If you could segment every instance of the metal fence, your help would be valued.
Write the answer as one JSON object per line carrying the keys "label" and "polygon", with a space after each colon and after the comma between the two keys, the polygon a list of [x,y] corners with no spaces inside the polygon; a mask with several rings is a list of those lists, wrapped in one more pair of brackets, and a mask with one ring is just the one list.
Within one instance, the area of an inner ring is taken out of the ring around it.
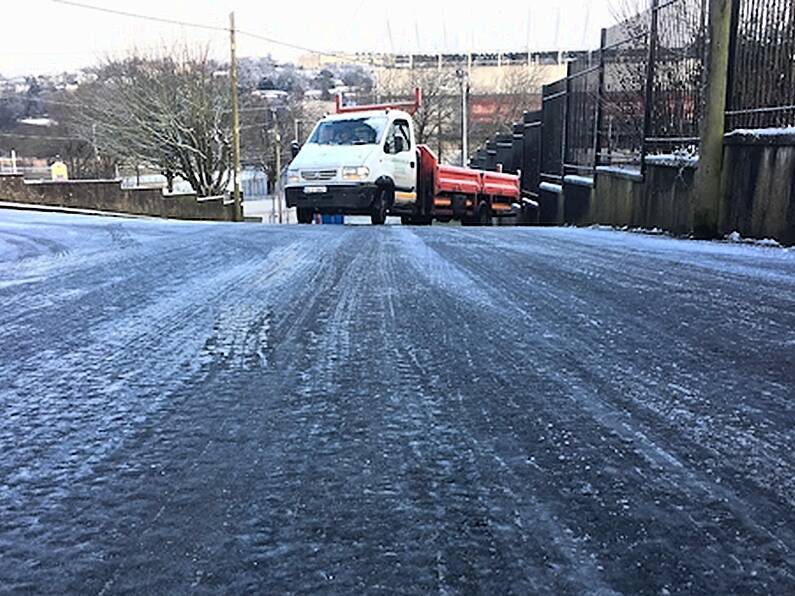
{"label": "metal fence", "polygon": [[735,0],[734,33],[731,54],[729,106],[727,113],[727,129],[777,127],[795,124],[795,3],[791,0]]}
{"label": "metal fence", "polygon": [[699,140],[699,126],[702,113],[702,91],[704,83],[704,68],[706,49],[706,25],[707,5],[706,0],[671,0],[661,3],[656,7],[652,27],[654,33],[653,60],[651,64],[650,113],[645,140],[647,153],[671,152],[682,153],[696,153]]}
{"label": "metal fence", "polygon": [[567,92],[567,80],[565,79],[544,86],[542,92],[542,151],[540,178],[542,182],[561,183],[563,176],[564,138],[565,140]]}
{"label": "metal fence", "polygon": [[564,173],[578,174],[591,171],[596,163],[596,143],[599,113],[599,101],[601,85],[601,52],[597,51],[570,62],[568,66],[566,115],[567,119],[564,164]]}
{"label": "metal fence", "polygon": [[525,113],[523,117],[522,151],[521,186],[530,197],[537,197],[540,182],[542,146],[542,110]]}
{"label": "metal fence", "polygon": [[[514,124],[512,145],[509,133],[495,136],[471,163],[493,170],[501,163],[508,171],[522,170],[522,191],[534,197],[541,183],[560,184],[567,175],[592,176],[599,166],[627,169],[640,176],[653,155],[662,159],[697,156],[703,107],[703,91],[706,79],[708,0],[650,0],[650,9],[603,31],[599,49],[571,56],[566,77],[542,88],[542,111],[526,113],[523,123]],[[726,129],[795,126],[795,0],[734,0],[726,120]]]}
{"label": "metal fence", "polygon": [[600,152],[596,160],[597,164],[626,165],[641,165],[644,143],[644,129],[646,103],[650,28],[652,12],[647,11],[605,30],[602,40],[603,86],[599,104],[602,111],[600,133]]}
{"label": "metal fence", "polygon": [[0,157],[0,174],[20,174],[26,179],[51,179],[51,169],[47,166],[22,165],[23,160],[18,161],[14,158],[10,158]]}

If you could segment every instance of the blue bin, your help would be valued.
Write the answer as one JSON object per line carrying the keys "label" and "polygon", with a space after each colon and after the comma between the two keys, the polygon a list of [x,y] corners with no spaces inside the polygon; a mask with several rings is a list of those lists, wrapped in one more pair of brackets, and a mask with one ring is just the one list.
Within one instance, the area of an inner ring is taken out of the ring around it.
{"label": "blue bin", "polygon": [[332,215],[325,214],[321,216],[321,224],[327,224],[340,225],[344,224],[344,215],[337,214]]}

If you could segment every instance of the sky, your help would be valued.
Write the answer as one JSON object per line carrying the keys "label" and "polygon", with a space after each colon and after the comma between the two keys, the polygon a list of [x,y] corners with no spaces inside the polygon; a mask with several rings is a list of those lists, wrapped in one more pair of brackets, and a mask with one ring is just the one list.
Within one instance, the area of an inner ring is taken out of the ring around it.
{"label": "sky", "polygon": [[[598,45],[600,28],[614,23],[610,7],[617,0],[501,0],[497,3],[450,0],[404,0],[400,3],[371,0],[290,0],[286,1],[260,0],[78,0],[85,4],[227,28],[230,11],[235,11],[238,29],[320,51],[373,52],[473,52],[567,49],[587,49]],[[186,42],[207,44],[220,59],[228,56],[228,33],[160,23],[92,11],[47,0],[10,1],[0,21],[0,74],[7,76],[61,72],[97,63],[106,57],[123,55],[131,48],[152,50]],[[301,51],[240,35],[239,56],[264,56],[270,54],[281,60],[295,60]]]}

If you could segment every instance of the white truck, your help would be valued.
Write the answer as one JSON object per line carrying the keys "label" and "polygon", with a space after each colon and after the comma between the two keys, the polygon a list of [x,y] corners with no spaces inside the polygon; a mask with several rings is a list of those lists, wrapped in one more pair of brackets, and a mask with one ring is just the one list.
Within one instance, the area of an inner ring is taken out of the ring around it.
{"label": "white truck", "polygon": [[299,223],[312,223],[315,214],[370,215],[373,225],[384,224],[387,214],[400,215],[402,223],[428,225],[435,219],[442,221],[457,219],[466,225],[490,225],[493,216],[510,215],[521,198],[519,176],[498,171],[492,172],[439,164],[436,156],[426,145],[416,145],[411,114],[420,106],[421,94],[418,88],[412,104],[386,104],[351,107],[344,107],[338,96],[336,114],[321,119],[288,168],[285,189],[287,206],[296,208]]}
{"label": "white truck", "polygon": [[307,141],[288,168],[285,188],[287,205],[296,208],[299,223],[311,223],[315,213],[370,215],[373,224],[383,224],[389,211],[411,211],[417,197],[417,154],[411,112],[418,107],[421,97],[417,89],[414,104],[395,104],[360,107],[341,107],[341,100],[337,98],[337,113],[325,117],[318,122]]}

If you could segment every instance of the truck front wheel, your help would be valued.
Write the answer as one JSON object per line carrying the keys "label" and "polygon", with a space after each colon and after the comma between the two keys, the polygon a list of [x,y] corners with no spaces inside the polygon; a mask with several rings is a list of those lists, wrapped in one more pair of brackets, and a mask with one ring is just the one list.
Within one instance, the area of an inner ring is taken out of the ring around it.
{"label": "truck front wheel", "polygon": [[298,207],[297,210],[297,218],[299,224],[312,224],[314,214],[312,208],[302,208]]}
{"label": "truck front wheel", "polygon": [[383,225],[385,222],[387,214],[387,190],[383,189],[379,191],[378,195],[373,204],[371,215],[371,225]]}

